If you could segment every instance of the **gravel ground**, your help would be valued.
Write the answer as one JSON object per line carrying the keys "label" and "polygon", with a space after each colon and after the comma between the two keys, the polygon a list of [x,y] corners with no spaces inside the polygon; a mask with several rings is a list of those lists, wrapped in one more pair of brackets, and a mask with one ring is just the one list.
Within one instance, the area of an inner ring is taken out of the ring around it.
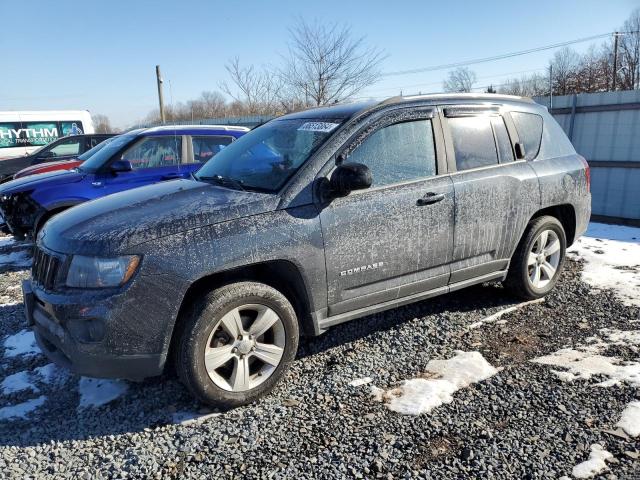
{"label": "gravel ground", "polygon": [[[16,478],[223,478],[513,478],[558,478],[571,473],[573,467],[588,458],[592,443],[601,445],[614,455],[601,478],[640,479],[640,439],[631,439],[615,426],[627,404],[640,396],[639,388],[625,384],[609,388],[594,387],[593,379],[562,383],[548,366],[531,363],[530,359],[581,343],[604,327],[637,331],[640,309],[620,303],[609,290],[595,294],[580,279],[581,262],[569,260],[559,284],[544,302],[527,305],[478,328],[469,330],[469,325],[518,302],[498,284],[488,284],[347,323],[302,344],[297,361],[274,393],[255,404],[182,424],[177,421],[187,416],[212,414],[193,402],[185,390],[174,378],[166,377],[128,384],[126,393],[100,407],[79,408],[78,377],[64,375],[51,382],[33,380],[37,391],[0,392],[0,408],[44,396],[44,404],[22,419],[0,420],[0,476]],[[454,401],[421,416],[405,416],[392,412],[371,397],[371,385],[387,389],[422,374],[429,360],[451,358],[457,350],[480,351],[493,366],[503,368],[495,376],[454,393]],[[0,381],[17,372],[29,372],[48,363],[41,354],[8,356],[2,340],[24,329],[19,281],[29,275],[19,263],[0,266],[0,332]],[[628,360],[638,359],[632,348],[616,347],[614,354]],[[372,384],[353,387],[349,381],[371,376]],[[0,254],[25,248],[19,245],[0,246]]]}

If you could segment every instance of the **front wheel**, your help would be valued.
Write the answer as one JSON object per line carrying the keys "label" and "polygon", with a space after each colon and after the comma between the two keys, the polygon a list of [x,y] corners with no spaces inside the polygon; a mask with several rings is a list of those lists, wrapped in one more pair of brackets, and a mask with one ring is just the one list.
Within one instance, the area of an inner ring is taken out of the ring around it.
{"label": "front wheel", "polygon": [[504,284],[513,293],[524,299],[534,299],[543,297],[555,286],[564,264],[566,249],[566,236],[563,226],[555,217],[543,216],[532,220],[512,258],[508,274]]}
{"label": "front wheel", "polygon": [[299,330],[295,311],[284,295],[267,285],[251,282],[242,282],[227,285],[209,292],[204,298],[193,306],[185,319],[177,346],[176,369],[181,380],[200,401],[216,407],[229,408],[252,402],[270,391],[284,374],[297,353]]}

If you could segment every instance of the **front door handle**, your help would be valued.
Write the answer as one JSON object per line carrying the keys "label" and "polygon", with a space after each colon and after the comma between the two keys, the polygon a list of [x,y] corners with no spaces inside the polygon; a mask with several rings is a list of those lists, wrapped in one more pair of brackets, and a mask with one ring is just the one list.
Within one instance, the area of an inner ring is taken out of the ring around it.
{"label": "front door handle", "polygon": [[183,177],[183,175],[176,173],[168,173],[170,174],[166,174],[161,177],[163,180],[167,180],[178,179]]}
{"label": "front door handle", "polygon": [[433,204],[441,201],[445,198],[445,194],[443,193],[427,192],[422,198],[418,199],[417,204],[419,206],[423,206]]}

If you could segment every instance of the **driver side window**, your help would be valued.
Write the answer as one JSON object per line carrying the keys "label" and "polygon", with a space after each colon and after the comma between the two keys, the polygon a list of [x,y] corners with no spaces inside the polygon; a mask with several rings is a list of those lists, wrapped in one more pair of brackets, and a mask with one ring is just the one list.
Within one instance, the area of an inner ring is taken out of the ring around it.
{"label": "driver side window", "polygon": [[436,157],[432,125],[430,119],[424,119],[393,124],[378,130],[364,140],[362,144],[355,148],[343,162],[348,163],[360,163],[365,165],[370,169],[374,187],[395,184],[436,175]]}
{"label": "driver side window", "polygon": [[171,166],[180,164],[181,160],[182,136],[164,136],[162,137],[146,137],[141,141],[137,143],[123,153],[120,159],[129,161],[134,170],[138,169]]}

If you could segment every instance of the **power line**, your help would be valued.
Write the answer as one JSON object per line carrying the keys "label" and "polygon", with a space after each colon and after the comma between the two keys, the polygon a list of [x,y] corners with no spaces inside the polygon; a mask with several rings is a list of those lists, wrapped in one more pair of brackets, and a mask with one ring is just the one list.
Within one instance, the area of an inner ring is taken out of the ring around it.
{"label": "power line", "polygon": [[[407,84],[399,85],[391,87],[375,88],[369,91],[373,92],[371,93],[376,93],[386,91],[398,91],[407,89],[411,88],[433,86],[442,84],[442,81],[438,81],[436,82],[423,83],[413,84]],[[510,76],[527,73],[533,72],[537,72],[542,71],[547,69],[547,67],[541,67],[539,68],[516,71],[497,74],[485,76],[478,77],[477,80],[488,79],[493,78]],[[353,97],[356,98],[370,98],[368,97]]]}
{"label": "power line", "polygon": [[583,42],[590,41],[611,36],[613,32],[601,34],[572,40],[548,45],[499,55],[464,61],[438,65],[408,70],[388,72],[381,73],[381,76],[385,77],[421,73],[454,68],[469,65],[489,62],[528,54],[552,49],[570,45]]}

